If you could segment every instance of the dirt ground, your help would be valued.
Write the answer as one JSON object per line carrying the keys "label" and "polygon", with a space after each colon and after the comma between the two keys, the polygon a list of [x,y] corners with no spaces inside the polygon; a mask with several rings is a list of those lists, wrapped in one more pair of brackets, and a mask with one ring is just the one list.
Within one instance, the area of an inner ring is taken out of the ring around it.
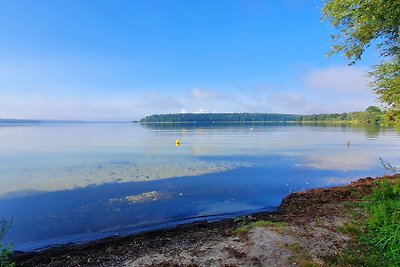
{"label": "dirt ground", "polygon": [[[349,244],[350,238],[336,229],[350,221],[349,203],[357,201],[371,191],[375,179],[369,178],[364,178],[345,186],[325,189],[315,189],[304,192],[290,194],[284,199],[276,212],[255,214],[238,218],[209,223],[205,221],[175,227],[170,229],[153,231],[134,236],[110,238],[81,245],[69,245],[34,253],[17,253],[12,256],[18,266],[160,266],[324,266],[324,257],[341,253]],[[269,222],[259,226],[250,227],[243,233],[238,233],[238,228],[261,220]]]}

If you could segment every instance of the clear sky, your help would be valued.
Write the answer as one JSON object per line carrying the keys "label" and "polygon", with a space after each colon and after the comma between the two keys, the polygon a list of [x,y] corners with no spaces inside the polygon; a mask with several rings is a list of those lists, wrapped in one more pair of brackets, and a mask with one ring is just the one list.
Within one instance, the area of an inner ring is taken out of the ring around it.
{"label": "clear sky", "polygon": [[363,60],[350,68],[342,56],[325,57],[332,44],[330,36],[333,31],[327,22],[320,23],[322,2],[318,0],[283,0],[277,1],[257,0],[79,0],[0,0],[0,118],[74,119],[95,120],[130,120],[157,113],[202,112],[264,112],[301,114],[363,110],[370,105],[377,104],[376,97],[368,87],[366,73],[377,57],[374,50],[369,51]]}

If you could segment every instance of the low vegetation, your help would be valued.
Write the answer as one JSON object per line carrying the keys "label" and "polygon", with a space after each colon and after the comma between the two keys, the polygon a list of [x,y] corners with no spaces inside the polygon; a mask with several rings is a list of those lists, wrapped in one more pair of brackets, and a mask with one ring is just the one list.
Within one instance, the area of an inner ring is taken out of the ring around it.
{"label": "low vegetation", "polygon": [[364,242],[374,247],[374,251],[385,259],[391,266],[400,266],[400,181],[393,183],[386,180],[368,197],[365,207],[367,212],[366,232],[364,236]]}
{"label": "low vegetation", "polygon": [[236,234],[240,235],[244,234],[248,232],[253,228],[258,227],[270,227],[275,229],[278,230],[286,224],[283,222],[276,222],[261,220],[251,222],[247,223],[245,221],[241,222],[239,218],[239,220],[238,227],[235,232]]}
{"label": "low vegetation", "polygon": [[313,261],[308,254],[308,252],[297,242],[292,242],[294,243],[289,243],[285,248],[291,251],[292,255],[289,260],[298,264],[295,264],[301,267],[320,267],[321,265]]}
{"label": "low vegetation", "polygon": [[2,240],[5,234],[9,228],[11,223],[6,220],[0,220],[0,267],[12,267],[16,265],[9,260],[9,256],[11,252],[11,245],[7,245],[3,244]]}
{"label": "low vegetation", "polygon": [[343,233],[353,236],[354,244],[340,256],[327,259],[329,264],[333,266],[400,266],[400,180],[393,181],[385,180],[379,183],[369,196],[364,199],[365,201],[360,206],[363,212],[361,219],[358,213],[354,222],[346,224],[338,230]]}

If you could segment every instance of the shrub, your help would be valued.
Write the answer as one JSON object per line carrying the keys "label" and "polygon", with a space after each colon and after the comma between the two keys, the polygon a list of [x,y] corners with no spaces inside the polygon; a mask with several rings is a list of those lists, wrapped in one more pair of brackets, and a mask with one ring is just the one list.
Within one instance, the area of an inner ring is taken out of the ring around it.
{"label": "shrub", "polygon": [[[11,252],[12,246],[10,245],[6,245],[1,242],[0,243],[0,267],[12,267],[16,265],[9,260],[9,256]],[[0,241],[2,240],[5,234],[8,230],[11,224],[12,223],[6,220],[0,220]]]}

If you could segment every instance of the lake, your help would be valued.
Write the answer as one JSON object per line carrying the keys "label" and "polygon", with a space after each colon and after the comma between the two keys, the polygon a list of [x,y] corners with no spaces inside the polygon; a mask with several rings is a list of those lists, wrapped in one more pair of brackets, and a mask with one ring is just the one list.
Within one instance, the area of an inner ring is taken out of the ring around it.
{"label": "lake", "polygon": [[[0,124],[0,218],[12,220],[12,225],[5,237],[4,243],[13,243],[15,250],[30,250],[71,242],[80,242],[115,235],[122,235],[155,229],[198,220],[214,220],[262,211],[273,211],[289,193],[317,187],[326,187],[345,184],[362,177],[390,174],[390,170],[384,169],[380,158],[393,165],[400,164],[400,134],[389,128],[284,124],[238,125],[143,125],[128,123],[40,123],[36,124]],[[180,139],[180,145],[176,146],[176,139]]]}

